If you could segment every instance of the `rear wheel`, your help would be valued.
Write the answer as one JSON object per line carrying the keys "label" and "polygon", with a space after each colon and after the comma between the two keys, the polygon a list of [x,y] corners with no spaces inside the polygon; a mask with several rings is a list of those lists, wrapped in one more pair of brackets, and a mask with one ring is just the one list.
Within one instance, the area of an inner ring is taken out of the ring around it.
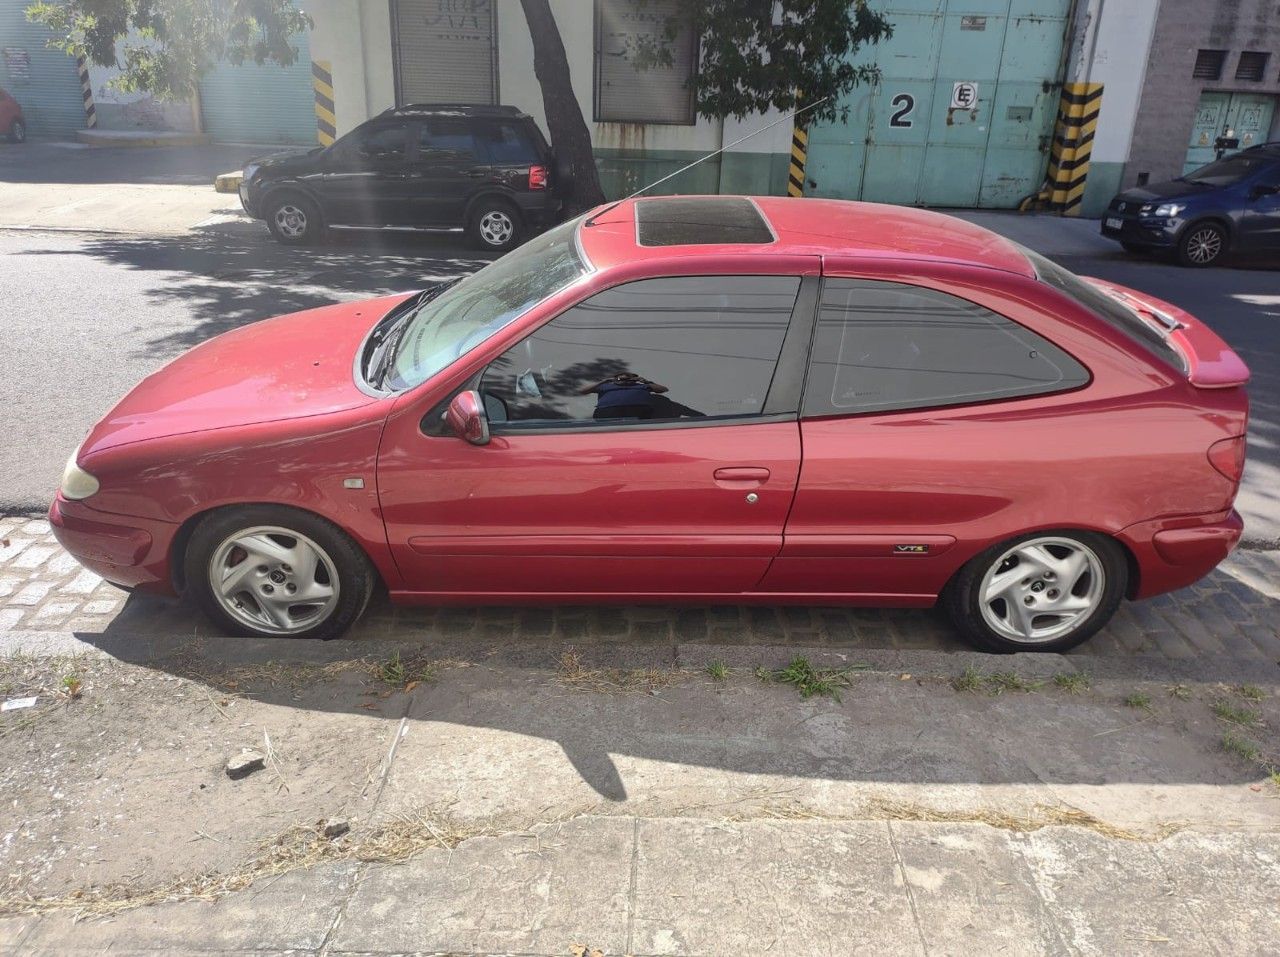
{"label": "rear wheel", "polygon": [[1206,222],[1192,224],[1185,229],[1177,244],[1177,257],[1182,264],[1194,267],[1206,267],[1221,261],[1227,249],[1227,236],[1223,227],[1215,223]]}
{"label": "rear wheel", "polygon": [[519,215],[512,204],[502,199],[481,199],[472,211],[469,221],[467,234],[470,241],[477,248],[498,252],[504,252],[514,247],[519,242],[520,226]]}
{"label": "rear wheel", "polygon": [[366,556],[340,529],[316,515],[287,507],[247,506],[220,511],[203,520],[192,535],[183,561],[188,591],[209,617],[232,633],[262,637],[339,638],[361,615],[371,596],[375,574]]}
{"label": "rear wheel", "polygon": [[295,194],[286,194],[268,198],[262,211],[269,228],[276,239],[284,244],[299,245],[314,242],[321,236],[323,228],[318,207],[306,197]]}
{"label": "rear wheel", "polygon": [[1058,653],[1081,644],[1104,626],[1118,608],[1127,588],[1128,568],[1122,548],[1109,538],[1089,532],[1064,531],[1031,534],[994,546],[966,564],[949,586],[943,602],[955,625],[970,642],[985,650],[1000,652],[1037,651]]}
{"label": "rear wheel", "polygon": [[12,123],[9,132],[9,137],[12,142],[17,143],[23,143],[26,139],[26,130],[25,123],[19,119],[15,119]]}

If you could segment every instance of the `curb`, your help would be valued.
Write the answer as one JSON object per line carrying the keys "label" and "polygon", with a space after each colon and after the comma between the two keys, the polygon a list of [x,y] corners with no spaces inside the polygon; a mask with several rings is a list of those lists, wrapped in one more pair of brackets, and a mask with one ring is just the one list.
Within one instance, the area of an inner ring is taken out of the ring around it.
{"label": "curb", "polygon": [[214,187],[216,192],[234,194],[238,193],[243,177],[241,169],[217,175],[214,181]]}
{"label": "curb", "polygon": [[76,140],[92,147],[111,147],[130,148],[153,147],[202,146],[211,144],[211,138],[205,134],[166,132],[157,132],[152,134],[136,133],[129,131],[94,130],[76,130]]}
{"label": "curb", "polygon": [[1086,672],[1095,680],[1250,683],[1280,686],[1280,664],[1257,658],[1205,658],[1173,660],[1157,656],[1108,657],[1041,653],[993,654],[967,650],[947,651],[806,647],[794,645],[732,645],[691,642],[639,646],[622,642],[585,645],[566,640],[532,641],[493,645],[474,639],[279,640],[181,635],[139,638],[125,634],[15,631],[0,635],[0,660],[7,657],[103,656],[146,667],[193,653],[210,663],[230,666],[271,662],[324,664],[361,658],[379,658],[418,653],[499,667],[556,670],[565,651],[572,647],[584,667],[628,669],[676,667],[699,671],[715,660],[735,669],[780,668],[800,656],[819,668],[857,667],[861,673],[953,678],[969,667],[985,672],[1012,671],[1025,677],[1047,679],[1058,673]]}

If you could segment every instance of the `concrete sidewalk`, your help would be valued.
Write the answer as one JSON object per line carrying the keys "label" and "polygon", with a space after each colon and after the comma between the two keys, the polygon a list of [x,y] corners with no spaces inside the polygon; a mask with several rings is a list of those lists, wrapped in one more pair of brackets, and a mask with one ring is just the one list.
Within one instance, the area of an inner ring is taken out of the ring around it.
{"label": "concrete sidewalk", "polygon": [[260,226],[243,213],[237,196],[216,193],[211,184],[206,186],[60,183],[0,183],[0,228],[50,229],[90,232],[158,235],[187,233],[192,230],[234,224],[249,228]]}
{"label": "concrete sidewalk", "polygon": [[[318,643],[173,638],[86,644],[70,636],[9,634],[0,663],[4,699],[37,695],[37,705],[0,715],[0,795],[8,824],[0,844],[0,953],[53,954],[102,952],[568,954],[971,953],[980,949],[1013,954],[1266,953],[1280,935],[1280,790],[1272,773],[1280,682],[1250,662],[1088,661],[1060,657],[886,652],[845,655],[788,648],[682,645],[673,656],[622,645],[571,650],[561,642]],[[265,768],[231,781],[222,764],[246,746],[263,751]],[[326,836],[324,827],[341,820],[350,830]]]}

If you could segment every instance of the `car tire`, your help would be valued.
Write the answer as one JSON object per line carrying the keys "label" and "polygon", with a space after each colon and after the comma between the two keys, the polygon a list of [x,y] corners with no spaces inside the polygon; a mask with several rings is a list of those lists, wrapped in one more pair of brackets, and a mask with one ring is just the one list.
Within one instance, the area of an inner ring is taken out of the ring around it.
{"label": "car tire", "polygon": [[1207,267],[1221,262],[1225,257],[1228,245],[1228,237],[1225,229],[1219,224],[1212,222],[1197,222],[1185,227],[1178,241],[1176,249],[1178,261],[1183,265],[1198,268]]}
{"label": "car tire", "polygon": [[[982,650],[1000,653],[1027,652],[1063,652],[1088,640],[1111,619],[1127,591],[1129,566],[1121,545],[1106,536],[1088,532],[1066,530],[1030,533],[992,546],[963,566],[944,592],[943,605],[955,626],[971,644]],[[1023,573],[1009,575],[1020,567]]]}
{"label": "car tire", "polygon": [[478,201],[470,213],[467,228],[468,241],[476,248],[493,252],[506,252],[519,244],[522,223],[518,212],[512,203],[499,198],[489,198]]}
{"label": "car tire", "polygon": [[8,136],[11,141],[15,143],[24,143],[26,140],[26,130],[25,123],[21,120],[15,119],[11,124]]}
{"label": "car tire", "polygon": [[263,215],[272,234],[279,242],[289,245],[303,245],[317,242],[324,232],[319,207],[309,199],[296,193],[285,193],[268,197],[263,207]]}
{"label": "car tire", "polygon": [[186,592],[214,622],[231,633],[245,636],[330,639],[342,636],[366,610],[377,575],[365,553],[339,527],[312,513],[284,506],[252,505],[223,509],[205,518],[191,534],[183,559]]}

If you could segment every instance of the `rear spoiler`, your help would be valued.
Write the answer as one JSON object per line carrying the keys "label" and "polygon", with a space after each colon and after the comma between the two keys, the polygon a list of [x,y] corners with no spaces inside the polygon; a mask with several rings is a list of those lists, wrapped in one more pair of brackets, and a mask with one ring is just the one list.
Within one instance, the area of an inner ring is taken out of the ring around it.
{"label": "rear spoiler", "polygon": [[1161,334],[1186,360],[1189,383],[1196,387],[1206,389],[1232,388],[1245,385],[1250,377],[1249,369],[1240,357],[1222,339],[1200,320],[1171,304],[1145,293],[1091,277],[1080,277],[1125,304]]}

